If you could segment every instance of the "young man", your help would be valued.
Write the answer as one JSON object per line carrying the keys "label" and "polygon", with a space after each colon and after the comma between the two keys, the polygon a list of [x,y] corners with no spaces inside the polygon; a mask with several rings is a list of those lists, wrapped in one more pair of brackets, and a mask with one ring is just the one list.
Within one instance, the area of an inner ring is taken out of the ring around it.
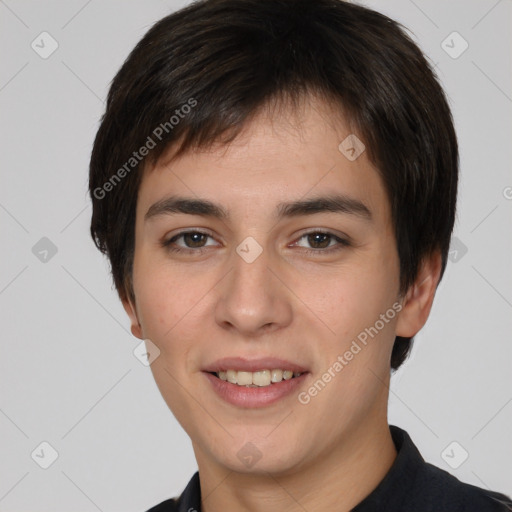
{"label": "young man", "polygon": [[444,272],[454,219],[458,168],[457,142],[446,97],[422,53],[396,22],[374,11],[338,0],[208,0],[194,3],[157,23],[133,50],[111,85],[106,112],[94,144],[90,169],[90,190],[93,206],[91,232],[98,247],[110,258],[114,281],[136,337],[145,340],[153,375],[166,403],[190,437],[199,468],[180,498],[168,500],[150,510],[223,512],[233,510],[446,512],[507,510],[506,496],[465,484],[423,460],[406,432],[387,423],[389,374],[404,362],[414,337],[427,320],[438,283]]}

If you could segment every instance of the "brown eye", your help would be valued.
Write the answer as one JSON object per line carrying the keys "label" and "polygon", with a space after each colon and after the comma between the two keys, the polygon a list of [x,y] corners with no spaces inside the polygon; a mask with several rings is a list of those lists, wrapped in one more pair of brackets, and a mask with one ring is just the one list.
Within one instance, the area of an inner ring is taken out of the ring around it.
{"label": "brown eye", "polygon": [[183,251],[192,253],[196,252],[200,253],[202,249],[206,249],[210,246],[216,244],[208,243],[208,238],[213,241],[213,237],[207,233],[199,231],[184,231],[174,236],[168,240],[161,242],[161,245],[166,249],[173,252],[178,252]]}
{"label": "brown eye", "polygon": [[206,234],[198,232],[188,232],[181,235],[185,244],[189,248],[194,248],[203,247],[208,237]]}
{"label": "brown eye", "polygon": [[327,248],[331,241],[332,237],[333,236],[325,233],[311,233],[307,235],[308,242],[312,248],[319,249]]}
{"label": "brown eye", "polygon": [[319,231],[315,231],[313,232],[305,233],[293,244],[301,248],[308,253],[324,254],[340,250],[351,245],[349,241],[329,232]]}

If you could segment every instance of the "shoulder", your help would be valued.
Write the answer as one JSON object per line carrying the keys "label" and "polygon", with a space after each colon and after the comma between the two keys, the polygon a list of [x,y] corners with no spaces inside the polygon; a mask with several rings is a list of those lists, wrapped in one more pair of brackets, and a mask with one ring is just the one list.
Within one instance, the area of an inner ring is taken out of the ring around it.
{"label": "shoulder", "polygon": [[380,485],[363,503],[371,505],[368,509],[361,507],[357,512],[380,511],[384,504],[392,504],[392,509],[396,511],[437,512],[499,512],[512,511],[512,502],[510,498],[500,493],[487,490],[461,481],[448,472],[425,461],[419,451],[406,431],[391,425],[390,429],[397,452],[397,456],[390,471]]}
{"label": "shoulder", "polygon": [[449,473],[429,463],[424,463],[416,476],[415,495],[411,497],[411,501],[417,505],[419,510],[459,512],[503,512],[512,510],[512,501],[506,495],[496,492],[487,490],[461,481]]}
{"label": "shoulder", "polygon": [[178,498],[172,498],[164,501],[154,506],[148,510],[146,511],[149,512],[173,512],[178,511]]}
{"label": "shoulder", "polygon": [[168,499],[150,508],[147,512],[201,512],[201,500],[199,474],[197,471],[192,477],[184,490],[180,496]]}

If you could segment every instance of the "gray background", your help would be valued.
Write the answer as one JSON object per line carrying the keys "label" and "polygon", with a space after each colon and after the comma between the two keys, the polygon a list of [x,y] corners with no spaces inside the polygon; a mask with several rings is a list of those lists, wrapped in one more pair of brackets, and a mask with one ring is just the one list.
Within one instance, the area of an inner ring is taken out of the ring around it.
{"label": "gray background", "polygon": [[[87,231],[91,210],[86,191],[88,159],[110,81],[137,41],[156,20],[188,3],[172,1],[65,0],[57,1],[0,0],[1,73],[0,77],[1,163],[0,217],[3,243],[0,284],[2,327],[0,367],[0,511],[142,511],[166,498],[180,493],[196,468],[190,442],[162,400],[150,371],[132,353],[140,341],[130,335],[127,317],[111,285],[107,263],[94,247]],[[397,0],[365,3],[404,23],[435,64],[451,103],[460,141],[462,172],[458,216],[450,262],[436,298],[430,321],[418,336],[410,361],[393,377],[390,398],[390,422],[406,428],[428,461],[475,485],[512,494],[512,385],[511,381],[512,273],[512,185],[511,0],[466,1]],[[52,48],[45,30],[58,44],[58,49],[45,60],[30,46],[34,40],[40,52]],[[59,454],[48,470],[40,467],[52,454],[41,443],[46,440]],[[455,31],[470,45],[457,59],[464,44]]]}

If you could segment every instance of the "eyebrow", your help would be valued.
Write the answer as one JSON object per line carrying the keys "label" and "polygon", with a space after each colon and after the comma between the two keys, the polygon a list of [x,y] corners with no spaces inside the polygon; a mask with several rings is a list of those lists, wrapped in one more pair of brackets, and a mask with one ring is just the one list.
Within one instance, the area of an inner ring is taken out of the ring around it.
{"label": "eyebrow", "polygon": [[[360,200],[343,195],[338,194],[326,196],[316,197],[290,202],[281,203],[277,205],[276,214],[278,220],[294,217],[311,215],[321,213],[330,212],[353,215],[367,221],[372,220],[372,214],[369,208]],[[145,221],[160,215],[185,214],[216,218],[220,220],[227,220],[229,216],[228,212],[223,207],[208,200],[192,198],[171,196],[163,199],[151,205],[145,215]]]}

